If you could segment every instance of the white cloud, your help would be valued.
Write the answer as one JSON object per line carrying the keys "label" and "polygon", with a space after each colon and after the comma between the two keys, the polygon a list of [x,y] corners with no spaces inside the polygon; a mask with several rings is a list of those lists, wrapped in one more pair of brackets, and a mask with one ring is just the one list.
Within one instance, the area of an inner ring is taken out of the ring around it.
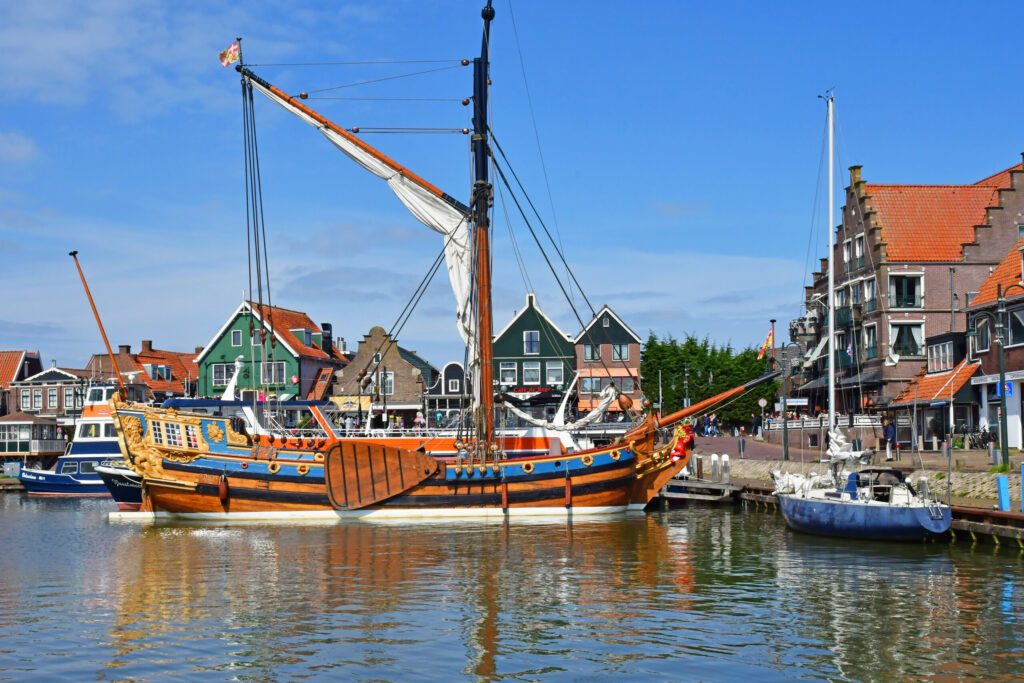
{"label": "white cloud", "polygon": [[22,134],[17,132],[0,132],[0,162],[15,163],[25,163],[34,160],[38,155],[38,149],[33,140]]}

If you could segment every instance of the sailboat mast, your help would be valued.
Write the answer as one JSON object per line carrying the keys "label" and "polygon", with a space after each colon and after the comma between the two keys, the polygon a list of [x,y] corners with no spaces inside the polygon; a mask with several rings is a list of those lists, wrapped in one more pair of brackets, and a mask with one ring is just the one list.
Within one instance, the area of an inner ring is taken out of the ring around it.
{"label": "sailboat mast", "polygon": [[828,255],[828,343],[827,347],[828,355],[828,431],[835,428],[835,397],[836,392],[835,379],[835,294],[834,271],[835,253],[834,198],[834,95],[830,92],[826,94],[828,140],[828,202],[827,225],[829,238]]}
{"label": "sailboat mast", "polygon": [[491,0],[488,1],[481,14],[484,22],[481,55],[474,60],[474,109],[472,142],[475,172],[472,201],[475,227],[477,293],[477,341],[478,345],[480,401],[478,420],[478,440],[481,456],[485,456],[493,440],[493,377],[491,275],[491,262],[489,238],[489,219],[488,214],[493,192],[488,173],[488,123],[487,116],[489,69],[489,35],[490,23],[495,14]]}

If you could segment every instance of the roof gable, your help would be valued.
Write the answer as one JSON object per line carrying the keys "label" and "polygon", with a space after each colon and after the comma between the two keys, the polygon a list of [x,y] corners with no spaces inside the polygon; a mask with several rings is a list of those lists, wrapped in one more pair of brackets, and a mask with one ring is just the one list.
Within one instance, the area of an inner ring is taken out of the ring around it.
{"label": "roof gable", "polygon": [[291,330],[307,329],[322,336],[322,330],[306,313],[274,306],[262,305],[249,301],[243,301],[228,318],[199,355],[195,359],[196,363],[202,361],[224,335],[232,324],[240,315],[249,313],[273,332],[276,339],[292,356],[346,362],[347,358],[338,350],[330,355],[314,345],[305,345]]}
{"label": "roof gable", "polygon": [[84,378],[81,376],[60,368],[52,367],[18,381],[18,383],[43,382],[65,382],[70,381],[77,382]]}
{"label": "roof gable", "polygon": [[[606,304],[599,310],[597,314],[583,329],[575,338],[574,342],[579,343],[586,336],[589,330],[591,332],[590,336],[596,339],[598,336],[591,329],[606,315],[610,317],[610,325],[617,325],[621,330],[627,334],[638,344],[642,344],[642,341],[636,333],[618,317],[612,309]],[[598,343],[607,343],[598,341]],[[598,329],[604,329],[603,327]]]}
{"label": "roof gable", "polygon": [[975,185],[984,185],[993,186],[1002,189],[1007,189],[1012,187],[1012,171],[1020,171],[1024,168],[1024,164],[1019,163],[1006,169],[976,182]]}
{"label": "roof gable", "polygon": [[0,389],[8,389],[10,382],[15,380],[22,366],[23,361],[26,351],[0,351]]}
{"label": "roof gable", "polygon": [[572,338],[561,330],[543,311],[536,303],[536,295],[532,292],[526,294],[526,306],[514,316],[504,328],[493,337],[493,341],[497,342],[508,332],[509,332],[522,317],[530,312],[533,312],[554,330],[560,338],[571,342]]}

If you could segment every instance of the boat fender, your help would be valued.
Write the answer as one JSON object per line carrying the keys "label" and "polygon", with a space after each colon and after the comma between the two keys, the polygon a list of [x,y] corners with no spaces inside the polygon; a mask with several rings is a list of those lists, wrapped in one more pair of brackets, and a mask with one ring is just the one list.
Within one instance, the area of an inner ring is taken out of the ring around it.
{"label": "boat fender", "polygon": [[319,462],[323,462],[325,459],[325,454],[321,452],[319,452],[314,454],[314,461]]}
{"label": "boat fender", "polygon": [[309,464],[303,463],[297,466],[297,471],[299,475],[306,475],[309,471]]}
{"label": "boat fender", "polygon": [[227,506],[229,499],[229,484],[225,473],[222,473],[219,483],[218,489],[218,493],[220,501],[223,506]]}
{"label": "boat fender", "polygon": [[610,455],[611,459],[616,461],[620,459],[621,455],[621,451],[613,451]]}
{"label": "boat fender", "polygon": [[593,464],[593,456],[589,454],[583,456],[581,460],[583,465],[588,467]]}
{"label": "boat fender", "polygon": [[522,464],[522,468],[525,474],[531,474],[534,470],[534,464],[530,462]]}
{"label": "boat fender", "polygon": [[268,470],[271,474],[275,474],[279,471],[281,466],[280,463],[275,461],[268,464]]}

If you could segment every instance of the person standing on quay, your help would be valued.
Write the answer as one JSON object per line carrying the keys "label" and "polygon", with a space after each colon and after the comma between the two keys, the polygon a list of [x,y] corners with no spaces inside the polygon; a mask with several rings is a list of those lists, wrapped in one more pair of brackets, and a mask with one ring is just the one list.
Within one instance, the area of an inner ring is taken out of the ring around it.
{"label": "person standing on quay", "polygon": [[887,417],[883,421],[883,437],[885,441],[886,449],[886,461],[893,461],[893,448],[897,449],[897,455],[898,453],[898,445],[896,439],[896,430],[894,425]]}

